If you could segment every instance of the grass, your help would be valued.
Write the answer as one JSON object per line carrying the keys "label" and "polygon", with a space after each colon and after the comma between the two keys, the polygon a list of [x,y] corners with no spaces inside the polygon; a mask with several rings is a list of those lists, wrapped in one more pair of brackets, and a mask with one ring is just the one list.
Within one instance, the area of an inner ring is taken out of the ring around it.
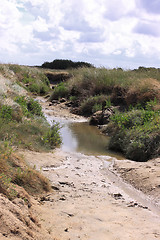
{"label": "grass", "polygon": [[59,132],[59,126],[53,124],[52,129],[46,122],[44,118],[40,117],[34,117],[39,114],[39,110],[37,115],[37,105],[33,112],[33,108],[28,109],[27,115],[31,110],[32,115],[28,115],[32,118],[25,119],[19,122],[12,118],[12,108],[7,106],[2,106],[0,109],[0,192],[6,195],[10,200],[14,199],[17,195],[15,188],[15,183],[22,187],[30,194],[38,194],[50,190],[49,183],[41,174],[28,166],[26,164],[23,159],[16,155],[13,150],[17,148],[26,149],[37,151],[48,151],[54,148],[60,144],[61,140]]}
{"label": "grass", "polygon": [[19,104],[22,110],[24,116],[29,117],[33,116],[34,115],[43,117],[42,107],[41,107],[39,103],[32,98],[30,98],[23,96],[18,96],[13,100]]}
{"label": "grass", "polygon": [[76,113],[86,116],[90,116],[95,112],[104,109],[110,108],[119,110],[115,110],[113,115],[107,128],[108,132],[112,133],[111,142],[110,140],[109,148],[119,151],[122,151],[127,158],[139,161],[145,161],[153,157],[160,155],[160,113],[159,115],[160,107],[160,69],[139,67],[139,69],[125,71],[121,69],[89,68],[83,68],[76,70],[70,70],[69,72],[72,76],[63,87],[63,90],[59,84],[51,96],[51,100],[55,98],[57,99],[66,96],[69,100],[72,99],[76,108]]}
{"label": "grass", "polygon": [[26,164],[22,157],[18,156],[12,149],[8,142],[6,142],[0,145],[0,192],[7,196],[10,200],[13,200],[18,194],[16,190],[16,184],[20,186],[23,186],[24,188],[28,193],[33,195],[38,194],[49,191],[50,189],[50,185],[47,179],[38,172],[30,167],[26,165]]}
{"label": "grass", "polygon": [[28,166],[22,158],[16,154],[17,148],[38,151],[48,151],[58,146],[61,142],[61,138],[59,132],[59,126],[55,124],[51,127],[50,126],[45,119],[40,104],[32,98],[30,91],[35,94],[39,94],[40,95],[48,93],[49,89],[49,82],[43,71],[36,68],[34,68],[23,66],[7,64],[0,64],[0,73],[2,77],[0,80],[1,84],[0,99],[0,192],[6,195],[11,200],[18,196],[17,189],[17,185],[24,187],[29,194],[36,194],[48,191],[50,190],[49,182],[38,172]]}
{"label": "grass", "polygon": [[[50,100],[57,99],[62,97],[75,98],[75,100],[79,109],[79,114],[86,115],[86,109],[83,111],[84,102],[90,102],[90,99],[97,96],[104,95],[106,96],[106,102],[109,98],[113,105],[123,105],[123,107],[127,108],[131,105],[141,104],[145,104],[146,102],[155,98],[160,99],[160,91],[154,84],[160,86],[160,70],[147,70],[140,71],[132,70],[124,71],[121,69],[88,68],[81,68],[83,69],[74,70],[70,71],[71,79],[69,79],[67,83],[58,85],[54,90],[51,96]],[[88,115],[90,115],[94,112],[89,110]],[[150,79],[155,77],[156,75],[157,79]],[[102,97],[102,101],[104,100]],[[97,104],[103,104],[102,103]]]}
{"label": "grass", "polygon": [[44,72],[41,70],[37,68],[32,67],[22,66],[14,64],[1,64],[0,67],[0,71],[3,75],[4,76],[10,78],[8,79],[12,79],[14,78],[17,83],[18,84],[26,89],[26,90],[35,94],[41,95],[45,95],[50,89],[49,85],[49,81]]}
{"label": "grass", "polygon": [[118,112],[114,114],[111,118],[110,124],[109,126],[111,131],[112,128],[112,135],[110,141],[109,148],[123,152],[127,158],[137,161],[146,161],[151,158],[156,157],[160,155],[160,110],[155,110],[154,108],[157,104],[157,100],[153,101],[147,102],[145,107],[138,105],[138,107],[132,108],[128,111],[124,112]]}

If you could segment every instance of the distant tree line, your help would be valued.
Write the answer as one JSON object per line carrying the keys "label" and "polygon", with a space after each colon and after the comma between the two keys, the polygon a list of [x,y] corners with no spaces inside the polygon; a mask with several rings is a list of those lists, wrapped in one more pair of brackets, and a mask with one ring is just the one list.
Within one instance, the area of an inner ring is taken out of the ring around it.
{"label": "distant tree line", "polygon": [[86,67],[90,68],[91,67],[95,67],[91,64],[86,62],[82,62],[78,61],[79,62],[74,62],[70,60],[57,59],[51,62],[44,62],[41,66],[42,68],[57,69],[64,69],[75,68]]}
{"label": "distant tree line", "polygon": [[160,68],[150,67],[145,67],[141,66],[137,69],[132,70],[134,71],[141,72],[152,72],[157,71],[155,72],[160,72]]}

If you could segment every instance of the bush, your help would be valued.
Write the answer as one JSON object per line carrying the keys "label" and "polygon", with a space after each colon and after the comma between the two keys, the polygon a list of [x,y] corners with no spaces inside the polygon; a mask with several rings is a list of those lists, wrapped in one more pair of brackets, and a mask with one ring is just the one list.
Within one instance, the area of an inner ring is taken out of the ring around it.
{"label": "bush", "polygon": [[127,112],[123,113],[118,112],[114,114],[111,118],[112,126],[114,130],[114,133],[110,140],[109,147],[111,149],[117,150],[123,152],[127,158],[137,161],[146,161],[152,157],[157,157],[160,153],[160,111],[153,111],[152,109],[154,104],[153,100],[147,103],[145,108],[137,109],[133,109]]}
{"label": "bush", "polygon": [[6,141],[10,142],[11,146],[23,148],[21,149],[27,149],[35,151],[47,151],[57,146],[61,143],[61,139],[58,126],[53,127],[51,128],[45,121],[45,120],[40,119],[36,119],[28,120],[28,119],[24,121],[19,123],[15,122],[4,123],[0,125],[0,140],[2,141]]}
{"label": "bush", "polygon": [[30,113],[37,116],[43,116],[42,108],[40,104],[36,101],[34,99],[30,98],[27,103],[27,108]]}
{"label": "bush", "polygon": [[0,117],[2,120],[7,122],[12,120],[12,115],[13,111],[11,107],[6,105],[4,105],[0,107]]}
{"label": "bush", "polygon": [[50,87],[49,88],[50,84],[49,81],[45,75],[43,74],[39,74],[33,77],[29,76],[27,75],[29,74],[24,74],[24,78],[23,76],[22,81],[25,85],[26,83],[26,88],[31,92],[37,94],[43,95],[47,93],[49,91]]}
{"label": "bush", "polygon": [[89,116],[96,112],[97,111],[102,110],[102,105],[106,104],[106,102],[107,96],[103,95],[98,95],[96,96],[87,98],[87,99],[82,102],[81,103],[80,107],[79,108],[80,114],[85,116]]}
{"label": "bush", "polygon": [[60,127],[58,123],[53,123],[52,128],[47,131],[43,138],[44,143],[49,144],[51,148],[54,148],[60,145],[62,141],[61,142],[60,131],[59,133]]}
{"label": "bush", "polygon": [[22,81],[24,81],[22,82],[26,84],[35,82],[35,79],[30,77],[27,77],[25,76]]}
{"label": "bush", "polygon": [[65,83],[62,82],[56,86],[50,98],[50,100],[51,102],[54,98],[56,100],[60,98],[67,97],[68,97],[69,93],[69,91]]}
{"label": "bush", "polygon": [[32,115],[43,116],[42,108],[40,104],[38,102],[31,98],[27,98],[24,96],[19,96],[15,98],[15,101],[21,106],[24,116],[29,117]]}
{"label": "bush", "polygon": [[28,89],[30,92],[40,94],[40,87],[37,83],[33,83],[29,85],[28,88]]}

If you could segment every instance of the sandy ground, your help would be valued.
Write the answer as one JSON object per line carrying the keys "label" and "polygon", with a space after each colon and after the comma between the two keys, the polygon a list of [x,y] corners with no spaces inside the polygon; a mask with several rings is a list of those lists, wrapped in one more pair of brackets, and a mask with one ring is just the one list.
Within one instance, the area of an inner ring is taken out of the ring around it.
{"label": "sandy ground", "polygon": [[41,224],[50,234],[50,239],[63,240],[74,240],[78,239],[89,240],[95,240],[99,239],[103,240],[123,240],[121,239],[147,240],[160,239],[160,211],[156,205],[140,192],[130,186],[124,183],[107,168],[109,163],[105,160],[113,160],[102,157],[87,156],[75,153],[66,153],[57,149],[55,152],[46,154],[44,153],[35,153],[27,151],[24,154],[25,158],[29,164],[33,165],[51,180],[53,192],[38,201],[42,204],[37,206],[37,210]]}
{"label": "sandy ground", "polygon": [[119,161],[114,161],[113,167],[110,168],[113,172],[122,177],[124,181],[129,183],[135,187],[137,189],[141,191],[149,196],[152,202],[153,202],[160,207],[160,158],[156,158],[156,159],[149,160],[148,162],[136,162],[127,160]]}
{"label": "sandy ground", "polygon": [[[23,152],[24,157],[29,164],[35,167],[40,171],[50,180],[53,190],[53,192],[41,198],[38,198],[39,203],[36,207],[42,227],[47,230],[50,237],[47,239],[58,240],[76,240],[80,239],[87,240],[140,240],[149,240],[160,239],[160,229],[159,184],[160,169],[159,165],[160,159],[152,160],[147,163],[136,163],[128,160],[120,161],[107,157],[100,157],[88,156],[77,153],[61,152],[63,151],[58,149],[49,153],[39,153],[27,151]],[[81,118],[70,114],[64,104],[48,107],[48,103],[43,103],[43,107],[46,108],[46,113],[60,117],[70,118],[81,121]],[[127,182],[126,184],[122,179]]]}

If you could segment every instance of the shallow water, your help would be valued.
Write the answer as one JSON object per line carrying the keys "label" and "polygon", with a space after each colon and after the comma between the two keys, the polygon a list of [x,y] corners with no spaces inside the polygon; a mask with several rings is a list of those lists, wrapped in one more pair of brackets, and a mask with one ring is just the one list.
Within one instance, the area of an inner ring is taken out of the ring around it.
{"label": "shallow water", "polygon": [[53,120],[60,123],[61,128],[60,131],[62,138],[62,142],[61,149],[65,151],[74,152],[78,152],[83,153],[89,155],[94,155],[96,156],[101,155],[105,155],[113,157],[115,157],[118,159],[124,159],[124,158],[121,154],[108,150],[107,146],[109,141],[109,137],[105,135],[101,134],[98,128],[94,126],[90,126],[87,122],[71,122],[63,119],[55,118],[46,115],[47,120],[51,123]]}

